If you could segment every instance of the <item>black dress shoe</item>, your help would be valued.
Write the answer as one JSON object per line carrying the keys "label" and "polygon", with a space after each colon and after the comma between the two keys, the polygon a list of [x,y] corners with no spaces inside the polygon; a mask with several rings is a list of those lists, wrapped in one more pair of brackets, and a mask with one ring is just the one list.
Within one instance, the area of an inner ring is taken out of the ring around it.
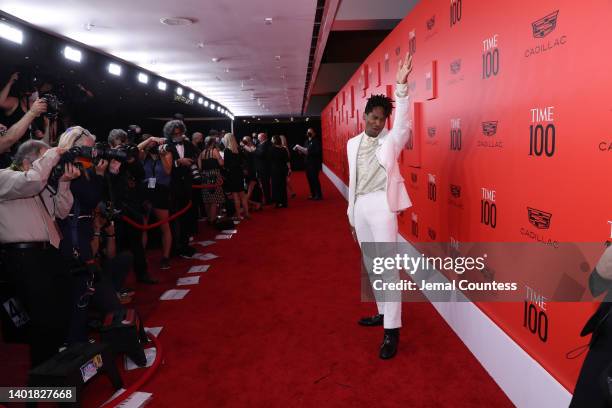
{"label": "black dress shoe", "polygon": [[359,325],[366,326],[379,326],[383,325],[384,319],[384,315],[380,314],[371,317],[367,317],[361,318],[358,322]]}
{"label": "black dress shoe", "polygon": [[382,342],[379,355],[381,359],[391,359],[396,355],[399,341],[399,329],[385,329],[384,333],[383,342]]}
{"label": "black dress shoe", "polygon": [[178,251],[178,255],[181,257],[189,259],[197,252],[196,249],[190,246],[187,246]]}
{"label": "black dress shoe", "polygon": [[146,276],[148,277],[145,277],[137,279],[138,282],[146,284],[158,284],[159,282],[159,280]]}

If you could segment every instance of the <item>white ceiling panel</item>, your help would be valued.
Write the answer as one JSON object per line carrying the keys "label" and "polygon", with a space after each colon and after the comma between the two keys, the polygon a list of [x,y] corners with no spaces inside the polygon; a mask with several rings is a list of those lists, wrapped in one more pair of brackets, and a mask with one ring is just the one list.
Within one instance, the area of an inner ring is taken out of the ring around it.
{"label": "white ceiling panel", "polygon": [[[225,105],[236,115],[267,115],[300,114],[317,0],[256,0],[180,0],[176,1],[158,0],[0,0],[0,9],[47,31],[65,36],[135,64],[162,76],[182,83]],[[194,20],[194,24],[182,26],[170,26],[160,23],[161,18],[181,17]],[[272,25],[264,24],[267,17],[272,17]]]}

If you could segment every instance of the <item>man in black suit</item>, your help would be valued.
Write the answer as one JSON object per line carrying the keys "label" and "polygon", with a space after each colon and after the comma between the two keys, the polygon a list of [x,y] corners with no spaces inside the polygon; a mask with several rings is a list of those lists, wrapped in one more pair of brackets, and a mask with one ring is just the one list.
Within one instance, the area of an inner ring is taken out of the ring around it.
{"label": "man in black suit", "polygon": [[320,140],[318,139],[315,131],[312,127],[307,130],[307,139],[305,147],[299,145],[295,145],[294,149],[305,156],[306,174],[310,189],[311,194],[309,199],[316,200],[321,200],[322,196],[321,187],[319,179],[319,173],[322,167],[322,148]]}
{"label": "man in black suit", "polygon": [[260,133],[258,136],[259,144],[254,152],[257,177],[262,187],[264,198],[264,205],[268,205],[271,204],[271,171],[270,173],[271,160],[270,156],[272,147],[270,142],[266,133]]}
{"label": "man in black suit", "polygon": [[[185,124],[179,120],[171,120],[164,125],[163,132],[168,144],[167,150],[172,154],[173,164],[170,187],[171,193],[171,213],[176,213],[186,206],[192,198],[192,166],[196,163],[197,155],[196,149],[185,136],[186,130]],[[189,246],[189,236],[196,222],[193,209],[197,203],[192,203],[191,209],[179,218],[172,222],[173,241],[175,253],[183,257],[190,257],[196,252],[195,249]]]}
{"label": "man in black suit", "polygon": [[306,143],[306,173],[311,193],[310,199],[317,200],[321,200],[322,196],[321,187],[319,179],[319,173],[322,168],[322,148],[321,143],[313,128],[308,128],[307,133],[308,139]]}
{"label": "man in black suit", "polygon": [[612,308],[612,257],[612,247],[608,241],[607,248],[594,269],[589,279],[589,286],[593,296],[598,296],[605,292],[608,292],[599,307],[587,322],[581,333],[581,336],[592,335],[589,345],[589,350],[581,369],[569,408],[602,408],[610,406],[611,392],[608,378],[612,376],[612,319],[609,315]]}

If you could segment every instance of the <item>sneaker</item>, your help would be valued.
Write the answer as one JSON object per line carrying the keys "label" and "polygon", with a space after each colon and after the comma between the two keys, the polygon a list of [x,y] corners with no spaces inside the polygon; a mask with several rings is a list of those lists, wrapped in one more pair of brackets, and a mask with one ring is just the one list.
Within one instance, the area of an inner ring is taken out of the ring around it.
{"label": "sneaker", "polygon": [[170,264],[169,259],[164,257],[164,258],[161,259],[160,264],[160,269],[164,270],[165,269],[170,269]]}

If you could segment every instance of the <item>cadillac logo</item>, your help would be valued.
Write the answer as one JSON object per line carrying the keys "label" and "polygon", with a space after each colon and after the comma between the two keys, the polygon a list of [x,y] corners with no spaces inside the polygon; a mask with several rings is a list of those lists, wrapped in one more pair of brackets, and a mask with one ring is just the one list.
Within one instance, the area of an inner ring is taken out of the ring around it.
{"label": "cadillac logo", "polygon": [[534,38],[542,38],[546,36],[555,30],[558,16],[559,10],[558,10],[532,23],[533,34]]}
{"label": "cadillac logo", "polygon": [[427,132],[429,137],[431,138],[435,137],[436,133],[436,127],[428,127]]}
{"label": "cadillac logo", "polygon": [[529,222],[537,228],[542,229],[548,229],[550,226],[550,221],[552,214],[533,208],[527,207],[528,211],[528,216]]}
{"label": "cadillac logo", "polygon": [[433,15],[430,19],[427,20],[426,25],[428,30],[432,30],[435,25],[435,17],[437,16]]}
{"label": "cadillac logo", "polygon": [[451,61],[450,68],[452,74],[457,74],[461,69],[461,59],[457,59],[452,62]]}
{"label": "cadillac logo", "polygon": [[450,191],[452,196],[456,198],[459,198],[461,194],[461,187],[462,186],[450,184]]}
{"label": "cadillac logo", "polygon": [[491,136],[495,135],[497,131],[498,121],[488,121],[482,123],[482,130],[484,135],[487,136]]}

